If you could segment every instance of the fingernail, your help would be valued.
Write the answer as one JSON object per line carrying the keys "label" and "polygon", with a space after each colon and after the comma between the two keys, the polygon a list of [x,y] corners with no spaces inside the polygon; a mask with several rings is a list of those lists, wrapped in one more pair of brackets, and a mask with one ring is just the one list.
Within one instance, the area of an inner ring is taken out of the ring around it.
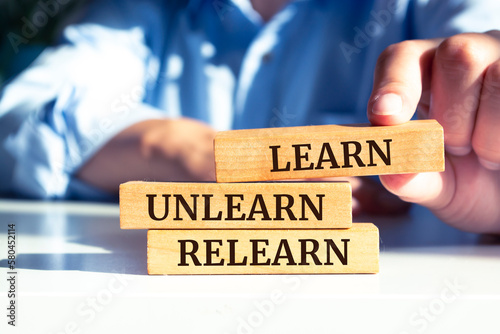
{"label": "fingernail", "polygon": [[500,170],[500,164],[498,163],[492,162],[488,160],[486,160],[482,158],[478,158],[478,159],[482,166],[490,170],[496,170],[494,171]]}
{"label": "fingernail", "polygon": [[470,153],[471,151],[471,147],[469,146],[454,146],[446,145],[446,150],[447,152],[457,156],[464,156]]}
{"label": "fingernail", "polygon": [[398,95],[393,93],[389,93],[380,96],[373,105],[372,109],[372,113],[378,115],[395,115],[402,112],[403,104],[402,98]]}

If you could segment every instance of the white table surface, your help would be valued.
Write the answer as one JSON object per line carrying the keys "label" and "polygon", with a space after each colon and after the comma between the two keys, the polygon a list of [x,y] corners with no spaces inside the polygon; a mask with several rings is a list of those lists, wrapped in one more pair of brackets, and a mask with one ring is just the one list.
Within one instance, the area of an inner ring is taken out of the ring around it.
{"label": "white table surface", "polygon": [[[381,242],[380,273],[373,275],[330,275],[166,276],[148,276],[146,270],[146,230],[119,230],[118,205],[62,202],[58,203],[0,200],[0,303],[0,333],[221,333],[409,333],[500,333],[500,242],[498,238],[461,232],[443,224],[423,208],[414,207],[408,216],[390,218],[370,217],[380,228]],[[18,308],[16,329],[7,325],[7,226],[15,222],[17,233]]]}

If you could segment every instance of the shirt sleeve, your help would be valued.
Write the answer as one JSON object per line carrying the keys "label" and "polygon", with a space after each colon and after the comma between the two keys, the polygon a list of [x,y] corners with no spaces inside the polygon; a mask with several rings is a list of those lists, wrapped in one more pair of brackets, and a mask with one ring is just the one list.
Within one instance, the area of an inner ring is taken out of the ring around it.
{"label": "shirt sleeve", "polygon": [[500,12],[500,1],[494,0],[417,0],[413,2],[413,26],[414,38],[423,39],[427,38],[446,37],[465,32],[473,32],[482,33],[491,30],[500,29],[500,21],[498,16]]}
{"label": "shirt sleeve", "polygon": [[157,75],[159,62],[152,52],[148,32],[155,29],[155,20],[161,23],[160,11],[150,3],[134,4],[134,11],[127,7],[125,1],[98,1],[98,10],[89,9],[88,16],[84,23],[68,26],[64,31],[60,45],[46,49],[31,66],[17,77],[2,90],[0,101],[0,115],[15,111],[26,114],[18,130],[9,136],[4,145],[14,158],[14,166],[11,183],[12,192],[23,197],[46,199],[71,198],[102,199],[108,196],[74,178],[75,172],[87,161],[112,137],[129,126],[142,120],[165,117],[163,111],[154,108],[143,102],[150,86],[154,85]]}

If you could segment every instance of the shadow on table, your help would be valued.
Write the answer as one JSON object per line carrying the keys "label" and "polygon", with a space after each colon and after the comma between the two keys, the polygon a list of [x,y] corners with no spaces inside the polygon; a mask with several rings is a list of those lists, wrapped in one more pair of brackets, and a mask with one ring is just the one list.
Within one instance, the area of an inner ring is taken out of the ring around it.
{"label": "shadow on table", "polygon": [[[16,259],[17,269],[48,270],[81,271],[139,275],[147,275],[146,256],[142,258],[133,257],[126,254],[94,254],[90,253],[74,254],[69,254],[19,254]],[[0,267],[7,267],[7,259],[0,261]]]}
{"label": "shadow on table", "polygon": [[[147,275],[147,230],[120,230],[119,219],[116,215],[104,216],[92,216],[84,214],[50,212],[46,214],[34,213],[23,213],[10,216],[3,214],[7,221],[16,222],[18,246],[23,244],[25,237],[33,238],[37,244],[28,248],[42,249],[43,253],[22,253],[22,246],[16,258],[16,268],[23,269],[46,270],[66,270],[143,275]],[[1,259],[0,267],[8,267],[7,259]]]}

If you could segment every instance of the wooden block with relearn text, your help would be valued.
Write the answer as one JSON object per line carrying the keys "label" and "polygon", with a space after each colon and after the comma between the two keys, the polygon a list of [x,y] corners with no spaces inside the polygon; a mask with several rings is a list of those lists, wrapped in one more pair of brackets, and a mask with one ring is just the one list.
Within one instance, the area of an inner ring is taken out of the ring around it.
{"label": "wooden block with relearn text", "polygon": [[184,274],[188,275],[205,274],[321,274],[344,273],[377,273],[379,269],[379,236],[377,227],[370,223],[354,223],[350,229],[307,230],[148,230],[148,274]]}
{"label": "wooden block with relearn text", "polygon": [[208,183],[141,182],[140,182],[126,182],[120,185],[120,226],[124,229],[277,229],[349,228],[352,224],[351,187],[348,182],[314,182],[232,183],[228,184]]}
{"label": "wooden block with relearn text", "polygon": [[345,125],[332,125],[226,131],[217,133],[215,140],[216,182],[239,182],[326,177],[392,174],[444,171],[444,137],[442,128],[436,120],[418,120],[395,126]]}

